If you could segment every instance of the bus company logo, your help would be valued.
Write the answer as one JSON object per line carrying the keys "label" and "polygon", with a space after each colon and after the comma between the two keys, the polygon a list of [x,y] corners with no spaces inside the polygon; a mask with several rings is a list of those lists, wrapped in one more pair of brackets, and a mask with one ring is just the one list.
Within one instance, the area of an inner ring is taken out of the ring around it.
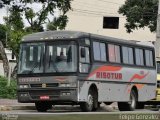
{"label": "bus company logo", "polygon": [[42,86],[42,88],[46,88],[47,86],[47,85],[43,83]]}
{"label": "bus company logo", "polygon": [[108,72],[97,72],[96,74],[96,78],[107,79],[111,79],[122,80],[122,73],[118,73]]}
{"label": "bus company logo", "polygon": [[20,77],[19,82],[40,82],[40,78],[30,77],[32,78],[21,78]]}

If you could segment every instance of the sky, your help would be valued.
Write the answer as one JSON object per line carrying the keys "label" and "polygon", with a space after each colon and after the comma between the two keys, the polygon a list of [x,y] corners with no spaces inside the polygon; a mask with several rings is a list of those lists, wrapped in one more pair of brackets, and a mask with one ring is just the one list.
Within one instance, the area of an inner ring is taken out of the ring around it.
{"label": "sky", "polygon": [[[4,22],[3,17],[6,16],[7,16],[7,8],[6,7],[1,9],[0,10],[0,24],[3,24]],[[40,10],[42,5],[37,3],[33,3],[35,4],[28,4],[28,6],[33,8],[33,10],[37,12],[38,11]],[[24,22],[25,24],[25,26],[29,26],[28,22],[27,21],[23,15]],[[56,17],[58,17],[59,13],[59,11],[57,10],[55,10],[55,18]],[[50,15],[49,14],[49,18],[51,21],[54,17],[54,16]],[[45,26],[44,25],[44,27],[45,27]]]}

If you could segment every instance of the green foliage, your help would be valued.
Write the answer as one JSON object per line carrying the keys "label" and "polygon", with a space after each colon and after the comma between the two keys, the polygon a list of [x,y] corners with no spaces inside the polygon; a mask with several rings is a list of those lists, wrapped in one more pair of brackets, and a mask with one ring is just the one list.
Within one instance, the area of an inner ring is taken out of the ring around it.
{"label": "green foliage", "polygon": [[[9,5],[9,15],[8,17],[4,17],[5,25],[7,29],[6,31],[7,31],[8,38],[7,43],[8,47],[12,50],[18,61],[19,44],[20,46],[21,39],[23,36],[24,35],[29,34],[35,32],[40,32],[44,31],[43,26],[45,24],[49,21],[48,15],[52,15],[54,16],[55,9],[59,9],[60,10],[62,15],[58,18],[54,22],[55,29],[64,29],[66,26],[68,19],[66,15],[65,14],[71,9],[70,2],[73,0],[19,0],[17,5],[17,1],[15,0],[5,1],[7,0],[2,0],[2,2],[0,2],[0,8],[6,6],[4,5]],[[38,3],[42,5],[42,7],[40,11],[35,12],[32,8],[32,7],[28,5],[28,3],[32,4],[33,3]],[[30,26],[26,27],[24,27],[24,22],[22,16],[24,15]]]}
{"label": "green foliage", "polygon": [[18,56],[20,43],[23,36],[24,34],[25,36],[24,25],[23,21],[20,11],[19,13],[19,8],[17,7],[14,7],[10,8],[10,13],[9,17],[4,17],[4,19],[7,30],[6,30],[8,38],[7,36],[7,45],[13,52],[17,59],[18,61]]}
{"label": "green foliage", "polygon": [[0,41],[2,42],[3,46],[6,46],[6,31],[7,29],[5,25],[1,24],[0,25]]}
{"label": "green foliage", "polygon": [[16,91],[17,87],[16,82],[15,80],[11,80],[11,84],[8,88],[7,85],[7,79],[3,77],[0,76],[0,98],[4,98],[15,99],[16,97]]}
{"label": "green foliage", "polygon": [[19,56],[19,51],[20,43],[22,38],[26,33],[24,31],[16,30],[18,31],[14,30],[12,31],[10,31],[10,41],[8,43],[9,48],[10,48],[16,57],[17,59]]}
{"label": "green foliage", "polygon": [[63,15],[57,18],[54,18],[53,21],[48,23],[47,26],[47,30],[61,30],[65,29],[66,25],[67,25],[68,19],[66,15]]}
{"label": "green foliage", "polygon": [[158,0],[126,0],[124,5],[123,5],[120,7],[118,12],[121,14],[122,14],[127,17],[127,23],[125,25],[126,28],[128,33],[133,32],[133,30],[135,30],[141,28],[147,27],[149,28],[151,32],[155,32],[156,30],[157,19],[158,7]]}

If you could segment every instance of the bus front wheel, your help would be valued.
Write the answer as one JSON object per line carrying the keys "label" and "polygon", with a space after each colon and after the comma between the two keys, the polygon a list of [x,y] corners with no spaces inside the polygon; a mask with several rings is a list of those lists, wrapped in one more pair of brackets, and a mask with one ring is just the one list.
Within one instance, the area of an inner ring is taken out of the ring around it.
{"label": "bus front wheel", "polygon": [[136,93],[132,90],[130,94],[130,101],[128,102],[118,102],[118,107],[120,111],[132,111],[136,109],[137,103],[137,97]]}
{"label": "bus front wheel", "polygon": [[47,102],[37,102],[36,101],[35,106],[38,112],[45,112],[53,106]]}
{"label": "bus front wheel", "polygon": [[80,107],[83,112],[85,112],[96,111],[98,107],[98,96],[97,92],[96,92],[91,89],[90,89],[88,94],[87,101],[85,102],[80,103]]}

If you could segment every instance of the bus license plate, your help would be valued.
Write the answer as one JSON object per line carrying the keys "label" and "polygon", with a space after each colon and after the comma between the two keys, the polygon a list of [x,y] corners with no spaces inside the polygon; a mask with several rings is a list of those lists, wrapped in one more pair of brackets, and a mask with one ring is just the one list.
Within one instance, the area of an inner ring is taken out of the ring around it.
{"label": "bus license plate", "polygon": [[40,96],[40,100],[49,100],[49,96]]}

